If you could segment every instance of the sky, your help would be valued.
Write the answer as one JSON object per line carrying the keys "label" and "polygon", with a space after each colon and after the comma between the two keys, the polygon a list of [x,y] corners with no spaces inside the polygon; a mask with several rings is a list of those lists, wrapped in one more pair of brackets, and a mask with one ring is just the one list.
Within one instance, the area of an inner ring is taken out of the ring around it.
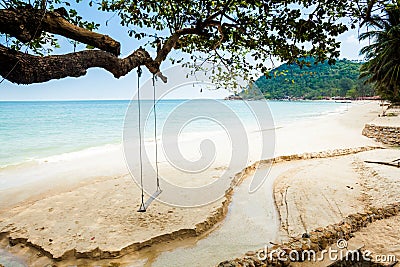
{"label": "sky", "polygon": [[[137,80],[137,76],[136,71],[132,71],[127,75],[118,79],[114,78],[112,74],[102,69],[94,68],[88,70],[87,75],[77,78],[66,78],[59,80],[55,80],[39,84],[27,85],[19,85],[13,84],[5,80],[0,86],[0,101],[46,100],[104,100],[102,99],[128,100],[132,99],[136,92]],[[97,32],[106,34],[117,40],[121,43],[121,57],[126,56],[143,44],[129,37],[127,33],[127,29],[119,25],[119,18],[108,13],[98,12],[84,3],[75,6],[87,21],[94,21],[101,24],[100,28]],[[340,58],[355,59],[363,59],[359,54],[360,49],[367,44],[358,42],[358,34],[357,30],[350,30],[337,38],[342,43],[340,48],[341,54]],[[198,98],[222,98],[230,94],[227,90],[212,91],[204,90],[201,94],[199,90],[180,90],[179,95],[174,94],[170,97],[183,99]],[[61,40],[60,43],[62,48],[56,53],[64,53],[73,51],[72,45],[65,41]],[[141,85],[149,81],[151,75],[146,68],[143,68],[143,74],[141,80]],[[167,61],[160,66],[162,71],[171,67],[170,63]],[[183,74],[174,71],[168,78],[173,79]],[[105,26],[105,20],[109,20],[107,26]]]}

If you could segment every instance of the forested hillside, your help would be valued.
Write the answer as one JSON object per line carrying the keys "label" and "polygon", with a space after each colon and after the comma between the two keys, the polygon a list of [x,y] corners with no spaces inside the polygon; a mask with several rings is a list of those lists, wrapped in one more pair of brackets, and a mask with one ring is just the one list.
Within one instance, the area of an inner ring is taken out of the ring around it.
{"label": "forested hillside", "polygon": [[308,59],[309,66],[304,65],[302,68],[297,65],[292,65],[284,64],[274,69],[270,73],[270,78],[263,76],[256,81],[256,85],[260,88],[264,95],[268,99],[298,98],[311,99],[319,99],[338,96],[354,98],[362,96],[374,96],[374,91],[371,85],[365,85],[363,80],[358,79],[361,63],[349,61],[345,59],[337,61],[335,65],[330,65],[326,62],[315,65],[312,59]]}

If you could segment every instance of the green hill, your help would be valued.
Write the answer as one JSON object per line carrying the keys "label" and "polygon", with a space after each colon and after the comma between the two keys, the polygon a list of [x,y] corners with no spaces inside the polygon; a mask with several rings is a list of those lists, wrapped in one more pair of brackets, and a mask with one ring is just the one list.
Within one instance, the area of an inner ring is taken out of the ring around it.
{"label": "green hill", "polygon": [[364,81],[358,79],[361,63],[354,62],[346,59],[336,61],[336,64],[330,65],[326,62],[315,65],[312,59],[308,59],[309,64],[302,67],[294,64],[292,65],[284,64],[274,69],[270,73],[270,77],[263,76],[254,83],[261,89],[264,96],[268,99],[298,98],[303,99],[319,99],[336,96],[354,98],[362,96],[374,96],[374,91],[371,85],[364,85]]}

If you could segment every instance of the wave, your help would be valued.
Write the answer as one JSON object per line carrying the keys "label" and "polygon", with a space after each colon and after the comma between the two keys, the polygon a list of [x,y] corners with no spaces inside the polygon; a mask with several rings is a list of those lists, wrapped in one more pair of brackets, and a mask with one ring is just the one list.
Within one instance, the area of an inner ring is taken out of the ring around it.
{"label": "wave", "polygon": [[74,160],[82,158],[98,156],[100,154],[115,151],[121,148],[121,143],[117,144],[108,144],[86,148],[70,152],[67,152],[39,158],[26,158],[26,160],[0,166],[0,172],[13,169],[18,169],[24,167],[39,165],[46,163],[55,163],[65,161]]}
{"label": "wave", "polygon": [[[53,104],[49,107],[45,106],[41,108],[43,118],[39,126],[31,128],[24,127],[16,128],[9,127],[3,136],[3,150],[0,154],[0,171],[7,169],[29,164],[42,164],[48,162],[55,162],[93,155],[122,144],[119,134],[122,134],[121,123],[112,116],[107,120],[96,121],[97,117],[88,121],[91,117],[81,113],[81,108],[92,107],[87,111],[96,114],[115,110],[114,105],[101,106],[97,105],[93,107],[85,103],[72,104],[64,103],[59,112],[64,111],[65,105],[72,110],[79,110],[80,117],[70,121],[65,120],[59,125],[60,121],[55,110],[59,110]],[[183,130],[179,138],[182,142],[197,139],[203,139],[213,135],[231,131],[235,131],[235,127],[244,127],[247,132],[275,130],[300,121],[314,120],[316,118],[344,113],[346,109],[354,104],[347,105],[321,102],[322,106],[319,102],[289,103],[281,103],[269,102],[272,111],[276,112],[277,116],[273,116],[275,125],[262,126],[266,129],[261,129],[257,123],[257,119],[252,118],[238,102],[229,103],[242,121],[241,125],[229,125],[226,130],[217,125],[212,125],[200,123]],[[163,140],[173,140],[174,134],[164,133],[165,137],[158,133],[156,141],[150,129],[144,140],[145,145],[156,143],[161,144]],[[10,123],[19,123],[18,118],[13,110],[7,118]],[[165,103],[159,107],[167,111],[177,105],[168,103],[168,108]],[[57,131],[52,127],[57,123]],[[118,108],[123,110],[125,105]],[[49,114],[55,118],[48,118]],[[14,133],[27,133],[16,135]],[[122,121],[124,115],[120,115]],[[73,129],[72,133],[68,132]]]}
{"label": "wave", "polygon": [[114,151],[121,148],[121,144],[104,144],[106,145],[96,146],[92,147],[81,150],[70,152],[60,154],[47,157],[34,160],[39,163],[39,164],[51,162],[56,162],[65,161],[73,159],[78,159],[80,158],[94,156],[98,154]]}

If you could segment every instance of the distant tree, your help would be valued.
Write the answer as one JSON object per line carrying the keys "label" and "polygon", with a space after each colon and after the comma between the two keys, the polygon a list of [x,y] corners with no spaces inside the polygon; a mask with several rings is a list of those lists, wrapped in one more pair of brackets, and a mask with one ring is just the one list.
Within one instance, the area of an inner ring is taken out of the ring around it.
{"label": "distant tree", "polygon": [[366,80],[365,78],[361,78],[360,80],[359,78],[353,86],[356,92],[356,97],[375,96],[376,94],[375,90],[374,85],[373,83],[366,83],[365,80]]}
{"label": "distant tree", "polygon": [[398,0],[393,4],[385,5],[384,14],[372,16],[370,20],[366,23],[374,29],[360,35],[361,40],[371,39],[373,43],[361,49],[361,53],[364,54],[368,62],[363,65],[361,69],[361,77],[365,77],[368,83],[373,83],[377,92],[384,98],[394,102],[400,102],[400,16],[400,1]]}
{"label": "distant tree", "polygon": [[339,80],[340,92],[340,96],[346,96],[347,92],[347,91],[351,90],[352,87],[354,82],[352,79],[345,77]]}
{"label": "distant tree", "polygon": [[354,88],[350,95],[355,97],[364,96],[371,92],[370,85],[364,85],[363,81],[359,80],[361,63],[358,63],[347,60],[337,60],[335,65],[331,65],[326,61],[316,65],[312,58],[307,58],[308,66],[301,67],[294,64],[284,64],[270,71],[276,77],[269,77],[263,76],[256,81],[257,86],[261,89],[265,97],[269,99],[291,97],[311,99],[319,99],[324,97],[345,96],[351,93],[347,93]]}
{"label": "distant tree", "polygon": [[351,98],[357,98],[357,96],[358,96],[355,88],[353,88],[347,91],[345,96]]}

